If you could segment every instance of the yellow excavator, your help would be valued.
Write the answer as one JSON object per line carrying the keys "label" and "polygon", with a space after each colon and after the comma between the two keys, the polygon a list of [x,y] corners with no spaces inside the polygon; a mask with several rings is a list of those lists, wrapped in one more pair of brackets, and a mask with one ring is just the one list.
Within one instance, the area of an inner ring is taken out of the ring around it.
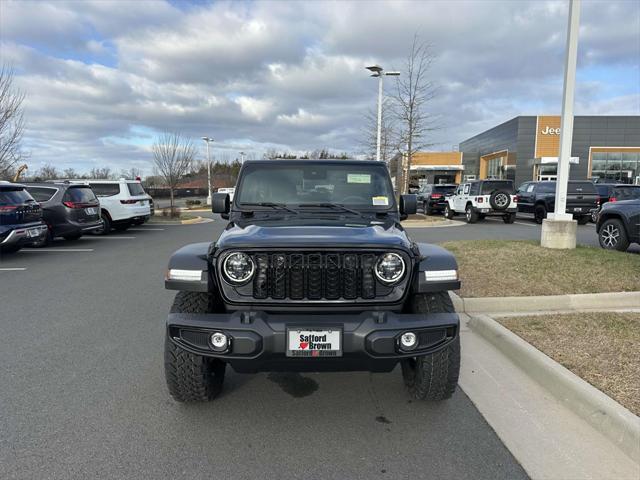
{"label": "yellow excavator", "polygon": [[19,179],[23,171],[27,170],[28,168],[27,164],[24,164],[19,167],[18,168],[14,177],[13,180],[14,183],[19,181]]}

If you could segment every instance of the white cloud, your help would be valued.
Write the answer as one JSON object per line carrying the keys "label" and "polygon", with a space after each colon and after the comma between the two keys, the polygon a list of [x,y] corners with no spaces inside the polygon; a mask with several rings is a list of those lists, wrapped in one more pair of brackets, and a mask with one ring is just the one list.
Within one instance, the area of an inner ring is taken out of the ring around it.
{"label": "white cloud", "polygon": [[[28,2],[0,0],[0,53],[3,60],[15,65],[18,85],[26,92],[27,146],[32,150],[32,163],[75,163],[76,170],[102,162],[113,165],[150,161],[148,146],[154,132],[177,129],[196,138],[206,134],[216,138],[216,148],[225,151],[223,144],[256,152],[274,145],[299,151],[325,147],[356,152],[365,111],[375,108],[377,84],[363,67],[377,62],[389,69],[401,69],[414,32],[433,44],[437,59],[429,75],[440,89],[428,112],[442,119],[442,127],[430,140],[447,147],[520,113],[559,112],[567,9],[566,2],[518,1],[390,2],[222,2],[175,6],[165,1],[72,1]],[[576,113],[640,114],[640,4],[635,1],[596,1],[583,3]],[[150,131],[148,139],[131,134],[134,125]],[[386,79],[387,92],[393,91],[393,80]]]}

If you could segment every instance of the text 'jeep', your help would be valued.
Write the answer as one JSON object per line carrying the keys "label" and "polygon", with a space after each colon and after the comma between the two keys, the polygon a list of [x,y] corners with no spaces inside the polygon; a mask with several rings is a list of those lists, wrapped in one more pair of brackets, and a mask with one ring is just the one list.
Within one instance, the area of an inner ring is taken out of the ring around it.
{"label": "text 'jeep'", "polygon": [[416,211],[416,196],[405,195],[396,203],[387,167],[381,162],[341,160],[267,160],[244,162],[232,202],[227,194],[215,194],[212,209],[230,222],[215,242],[188,245],[176,251],[170,259],[165,286],[178,292],[166,326],[165,357],[166,378],[170,394],[178,401],[210,400],[220,392],[227,363],[238,372],[282,371],[357,371],[390,372],[400,363],[405,383],[411,395],[419,399],[442,400],[451,396],[457,384],[460,360],[459,320],[447,291],[460,288],[457,264],[453,256],[441,247],[411,241],[399,220]]}

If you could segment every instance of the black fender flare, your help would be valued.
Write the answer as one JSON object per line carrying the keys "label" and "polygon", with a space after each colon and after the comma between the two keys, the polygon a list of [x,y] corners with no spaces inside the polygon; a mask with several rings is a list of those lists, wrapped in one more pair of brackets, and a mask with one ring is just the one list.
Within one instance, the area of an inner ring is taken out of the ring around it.
{"label": "black fender flare", "polygon": [[[165,288],[171,290],[206,292],[210,291],[209,284],[213,277],[210,272],[209,253],[213,245],[209,242],[204,242],[185,245],[173,253],[169,260],[167,272],[165,276]],[[190,279],[185,278],[185,273],[194,278]],[[201,276],[196,275],[199,270]]]}
{"label": "black fender flare", "polygon": [[[417,267],[414,276],[412,284],[412,291],[415,293],[422,293],[440,291],[459,290],[461,285],[458,275],[458,264],[453,254],[444,248],[437,245],[421,243],[416,243],[416,247],[418,251]],[[433,272],[450,272],[449,278],[437,279],[437,273],[434,278]],[[455,280],[452,276],[455,271]],[[428,273],[431,274],[428,278]]]}

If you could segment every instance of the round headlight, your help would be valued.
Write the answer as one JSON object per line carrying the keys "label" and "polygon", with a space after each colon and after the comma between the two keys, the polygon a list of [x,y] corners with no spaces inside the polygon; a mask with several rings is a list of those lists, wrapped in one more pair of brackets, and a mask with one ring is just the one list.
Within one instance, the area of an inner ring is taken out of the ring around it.
{"label": "round headlight", "polygon": [[387,284],[397,282],[403,277],[405,270],[405,263],[401,256],[395,253],[385,253],[379,257],[375,267],[375,274],[380,281]]}
{"label": "round headlight", "polygon": [[227,256],[224,260],[223,265],[223,269],[226,279],[231,282],[239,284],[247,282],[253,275],[255,270],[255,264],[249,255],[241,252],[236,252]]}

